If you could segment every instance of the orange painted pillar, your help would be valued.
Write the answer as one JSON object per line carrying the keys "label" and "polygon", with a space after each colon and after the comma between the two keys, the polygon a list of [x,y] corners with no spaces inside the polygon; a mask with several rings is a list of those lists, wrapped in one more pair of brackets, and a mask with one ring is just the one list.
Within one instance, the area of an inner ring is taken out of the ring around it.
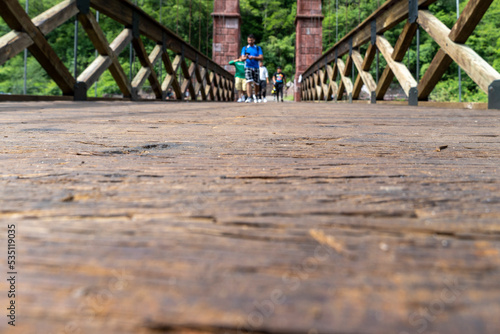
{"label": "orange painted pillar", "polygon": [[294,85],[295,86],[294,95],[295,101],[301,101],[300,85],[299,78],[304,71],[319,57],[322,55],[322,22],[323,18],[321,0],[297,0],[297,13],[295,21],[296,31],[296,48],[295,52],[296,66],[296,71]]}
{"label": "orange painted pillar", "polygon": [[241,24],[240,7],[239,0],[214,0],[214,11],[212,14],[214,24],[213,31],[213,38],[212,59],[218,64],[223,67],[228,71],[234,74],[235,70],[234,66],[228,64],[229,61],[239,57],[241,50],[240,46]]}

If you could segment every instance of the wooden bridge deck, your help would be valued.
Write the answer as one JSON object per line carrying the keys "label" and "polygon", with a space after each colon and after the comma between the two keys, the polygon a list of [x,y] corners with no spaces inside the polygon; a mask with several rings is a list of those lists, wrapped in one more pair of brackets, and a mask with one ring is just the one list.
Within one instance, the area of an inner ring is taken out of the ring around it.
{"label": "wooden bridge deck", "polygon": [[418,108],[381,105],[306,103],[229,104],[217,103],[36,102],[0,104],[0,205],[2,268],[6,276],[7,225],[16,224],[16,328],[9,327],[6,316],[8,281],[0,280],[3,310],[0,331],[18,333],[231,333],[498,333],[500,329],[500,117],[499,111]]}

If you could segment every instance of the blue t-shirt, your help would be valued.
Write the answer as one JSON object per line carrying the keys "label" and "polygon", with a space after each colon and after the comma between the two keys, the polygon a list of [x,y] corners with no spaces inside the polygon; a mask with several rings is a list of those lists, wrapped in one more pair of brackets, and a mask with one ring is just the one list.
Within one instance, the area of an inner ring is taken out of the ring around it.
{"label": "blue t-shirt", "polygon": [[[263,54],[262,52],[262,48],[259,46],[254,45],[254,46],[247,45],[247,46],[242,48],[242,50],[241,55],[244,56],[246,52],[247,53],[252,56],[256,57]],[[248,68],[254,68],[258,69],[259,67],[259,61],[254,59],[247,59],[246,62],[245,67]]]}

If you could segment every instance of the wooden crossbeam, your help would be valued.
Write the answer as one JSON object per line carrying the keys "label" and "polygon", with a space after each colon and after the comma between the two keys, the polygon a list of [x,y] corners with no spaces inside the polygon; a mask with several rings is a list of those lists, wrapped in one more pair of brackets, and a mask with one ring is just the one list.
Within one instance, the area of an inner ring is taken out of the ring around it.
{"label": "wooden crossbeam", "polygon": [[[414,85],[412,80],[408,81],[414,86],[408,87],[407,77],[409,70],[404,71],[403,67],[407,68],[401,63],[415,35],[418,25],[411,23],[406,23],[398,39],[394,48],[389,44],[385,38],[381,37],[381,41],[380,43],[377,35],[377,46],[388,63],[392,64],[394,66],[389,66],[385,68],[379,80],[376,92],[376,99],[382,101],[395,75],[393,67],[399,72],[396,76],[401,86],[406,85],[403,88],[408,97],[410,88],[417,86],[416,81]],[[383,46],[378,46],[381,42]]]}
{"label": "wooden crossbeam", "polygon": [[115,0],[89,0],[91,7],[110,18],[126,26],[133,26],[135,17],[137,21],[137,29],[141,36],[143,36],[157,43],[161,43],[166,36],[168,48],[178,54],[182,53],[186,59],[195,60],[198,56],[199,62],[204,63],[209,62],[212,70],[220,75],[230,78],[233,76],[206,56],[201,53],[192,46],[184,41],[177,35],[152,18],[152,17],[129,1]]}
{"label": "wooden crossbeam", "polygon": [[182,100],[183,98],[182,90],[177,77],[177,72],[180,66],[181,61],[183,56],[178,55],[174,58],[174,62],[172,63],[169,57],[167,52],[162,53],[162,60],[167,74],[162,84],[162,88],[161,88],[163,92],[167,92],[170,87],[172,87],[178,100]]}
{"label": "wooden crossbeam", "polygon": [[[162,52],[162,46],[159,44],[157,44],[151,53],[148,58],[149,62],[148,66],[142,66],[141,68],[132,82],[132,87],[136,90],[140,89],[143,85],[147,78],[151,78],[151,74],[154,73],[156,78],[156,74],[154,71],[154,64],[161,58]],[[163,95],[160,87],[159,91],[155,91],[156,98],[161,99]],[[158,79],[156,79],[158,84],[157,88],[162,86],[159,85]]]}
{"label": "wooden crossbeam", "polygon": [[198,81],[196,89],[197,92],[200,92],[202,100],[205,101],[207,100],[207,94],[205,89],[206,83],[206,72],[207,72],[205,68],[201,67],[201,69],[198,69],[199,77],[197,74],[197,79]]}
{"label": "wooden crossbeam", "polygon": [[62,91],[64,95],[73,95],[76,82],[67,68],[47,41],[45,37],[38,27],[33,23],[20,4],[17,0],[2,0],[0,3],[0,14],[4,20],[12,30],[25,32],[34,43],[27,48],[54,81]]}
{"label": "wooden crossbeam", "polygon": [[[363,83],[365,84],[370,92],[376,92],[376,84],[372,76],[365,68],[369,67],[370,64],[364,60],[360,53],[356,50],[352,50],[352,55],[353,61],[358,71],[358,75],[353,89],[353,99],[358,99]],[[372,62],[374,57],[371,57],[370,53],[374,53],[375,48],[368,48],[365,58],[371,59]]]}
{"label": "wooden crossbeam", "polygon": [[212,73],[213,78],[212,79],[213,90],[214,98],[215,101],[220,101],[221,99],[220,95],[219,82],[219,77],[217,73]]}
{"label": "wooden crossbeam", "polygon": [[[472,33],[479,22],[493,1],[494,0],[470,0],[467,4],[459,18],[452,28],[448,36],[450,40],[456,43],[464,44]],[[427,100],[430,94],[444,74],[453,61],[451,57],[442,49],[439,49],[437,53],[434,57],[424,75],[420,81],[418,87],[418,100]]]}
{"label": "wooden crossbeam", "polygon": [[[159,82],[155,71],[152,63],[145,49],[142,39],[138,35],[137,37],[133,36],[132,40],[132,44],[138,58],[140,62],[142,67],[145,68],[141,74],[139,71],[138,75],[143,75],[148,74],[148,81],[149,81],[157,99],[161,99],[162,95],[161,86]],[[137,98],[138,91],[140,88],[141,77],[136,76],[132,83],[133,97]]]}
{"label": "wooden crossbeam", "polygon": [[334,97],[336,98],[338,91],[338,86],[336,82],[336,78],[334,69],[331,65],[327,65],[326,67],[326,71],[329,81],[328,87],[326,100],[329,101],[333,99]]}
{"label": "wooden crossbeam", "polygon": [[[385,37],[377,36],[376,44],[378,48],[381,52],[385,59],[390,69],[396,77],[401,86],[408,97],[411,104],[414,104],[417,98],[417,90],[416,92],[417,83],[405,65],[398,61],[394,60],[392,56],[395,52],[390,44]],[[379,81],[379,85],[377,88],[377,100],[379,97],[379,90],[381,86],[381,81]]]}
{"label": "wooden crossbeam", "polygon": [[[42,34],[46,35],[78,13],[78,9],[74,0],[66,0],[53,7],[39,15],[32,20],[34,25],[40,30]],[[24,32],[14,30],[5,35],[0,38],[0,65],[4,64],[7,61],[30,46],[34,43],[28,34]]]}
{"label": "wooden crossbeam", "polygon": [[427,10],[419,10],[418,22],[422,27],[434,40],[448,56],[450,56],[467,74],[484,92],[488,93],[488,88],[491,83],[496,80],[500,80],[500,74],[490,65],[485,61],[474,51],[466,45],[453,42],[449,37],[451,31],[447,27]]}
{"label": "wooden crossbeam", "polygon": [[181,70],[182,72],[184,77],[184,81],[182,82],[181,89],[182,93],[185,94],[188,90],[191,100],[196,100],[196,94],[192,81],[193,75],[194,77],[195,64],[193,63],[192,62],[188,69],[188,67],[185,61],[185,59],[182,59],[181,64]]}
{"label": "wooden crossbeam", "polygon": [[215,101],[215,96],[213,86],[214,74],[213,72],[209,72],[206,77],[207,79],[207,81],[205,89],[206,95],[209,96],[211,101]]}
{"label": "wooden crossbeam", "polygon": [[[376,30],[377,34],[381,34],[397,25],[408,18],[408,0],[390,0],[384,2],[381,6],[358,26],[336,43],[333,47],[329,49],[311,65],[303,74],[304,77],[308,77],[310,73],[314,71],[317,64],[324,64],[325,62],[331,62],[336,58],[334,53],[337,53],[337,58],[341,57],[349,52],[351,48],[350,42],[352,38],[352,48],[356,48],[361,46],[370,41],[371,37],[371,24],[374,19],[376,22]],[[417,0],[419,8],[425,8],[438,0]]]}
{"label": "wooden crossbeam", "polygon": [[318,84],[321,89],[321,93],[319,97],[320,100],[326,100],[328,92],[328,85],[326,84],[327,80],[326,70],[324,66],[323,68],[319,69],[318,73],[319,75],[319,79]]}
{"label": "wooden crossbeam", "polygon": [[341,77],[340,84],[338,90],[338,98],[336,98],[341,100],[344,92],[345,91],[350,101],[352,97],[353,87],[352,81],[348,76],[351,71],[352,62],[352,58],[349,56],[345,65],[342,59],[338,58],[336,66],[338,67],[338,71]]}
{"label": "wooden crossbeam", "polygon": [[120,63],[117,55],[121,53],[126,46],[130,43],[132,36],[130,29],[126,29],[120,33],[110,46],[108,43],[104,33],[100,27],[93,14],[89,13],[85,14],[79,13],[78,18],[87,35],[100,55],[76,80],[85,84],[87,90],[102,74],[109,67],[110,72],[118,86],[124,97],[131,97],[132,88],[124,71]]}

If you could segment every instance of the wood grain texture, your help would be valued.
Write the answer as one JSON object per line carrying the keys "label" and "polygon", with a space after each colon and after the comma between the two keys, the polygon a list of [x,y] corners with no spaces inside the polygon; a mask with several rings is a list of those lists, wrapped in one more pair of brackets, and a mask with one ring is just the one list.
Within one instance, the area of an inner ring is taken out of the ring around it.
{"label": "wood grain texture", "polygon": [[[271,103],[264,104],[123,102],[76,103],[60,102],[4,103],[0,104],[3,129],[0,144],[0,207],[1,249],[6,249],[6,225],[16,224],[20,279],[18,305],[22,313],[15,327],[21,333],[63,333],[69,330],[83,334],[226,333],[288,334],[309,333],[416,333],[423,328],[434,333],[498,333],[500,304],[500,138],[498,112],[381,105],[316,103]],[[1,321],[0,332],[9,332],[6,321]],[[0,289],[7,292],[7,281],[1,280]]]}
{"label": "wood grain texture", "polygon": [[[452,28],[448,36],[451,41],[464,44],[472,33],[484,14],[491,4],[492,0],[470,0],[467,4],[457,21]],[[444,74],[452,62],[452,58],[443,51],[443,49],[439,49],[426,72],[419,83],[418,90],[419,100],[427,100],[432,91]]]}
{"label": "wood grain texture", "polygon": [[[39,15],[33,19],[33,24],[45,35],[52,31],[77,13],[78,11],[74,0],[67,0],[60,3]],[[16,55],[33,44],[33,42],[29,36],[29,35],[20,31],[13,31],[1,37],[0,38],[0,66],[2,64]]]}
{"label": "wood grain texture", "polygon": [[[394,50],[390,44],[385,38],[381,36],[377,36],[377,46],[380,51],[384,57],[390,69],[396,77],[399,83],[405,92],[407,96],[409,96],[409,92],[412,87],[417,87],[417,83],[405,65],[400,62],[393,59]],[[383,82],[384,75],[382,75],[381,79],[379,82],[379,87],[377,87],[377,99],[379,96],[379,90]]]}
{"label": "wood grain texture", "polygon": [[47,41],[42,33],[25,12],[17,0],[2,0],[0,3],[0,14],[5,21],[9,26],[13,30],[25,32],[33,42],[28,48],[30,52],[37,60],[62,91],[64,95],[73,95],[74,91],[74,86],[76,82],[69,71]]}
{"label": "wood grain texture", "polygon": [[467,74],[484,92],[488,93],[488,86],[495,80],[500,80],[500,74],[489,64],[479,56],[476,52],[466,45],[453,42],[449,37],[450,31],[446,26],[427,10],[419,10],[418,22],[422,27],[434,40]]}

